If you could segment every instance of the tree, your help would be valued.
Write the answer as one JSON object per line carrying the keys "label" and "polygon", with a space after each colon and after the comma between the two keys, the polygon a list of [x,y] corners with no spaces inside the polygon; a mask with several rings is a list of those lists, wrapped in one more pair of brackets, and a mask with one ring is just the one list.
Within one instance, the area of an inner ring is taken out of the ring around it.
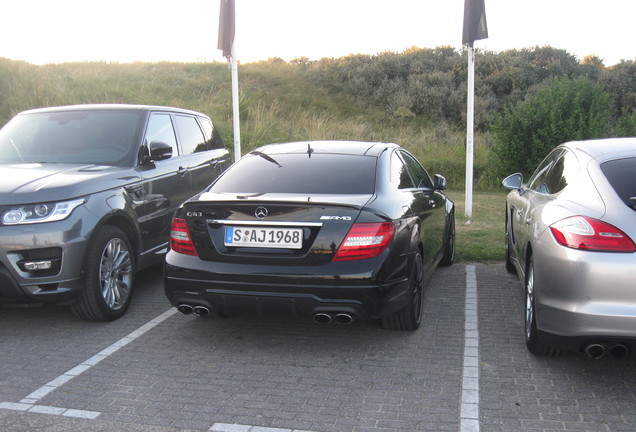
{"label": "tree", "polygon": [[610,98],[601,85],[593,82],[585,77],[573,78],[563,77],[549,81],[516,105],[507,106],[494,122],[496,166],[500,176],[515,172],[521,172],[527,176],[555,146],[563,142],[601,137],[607,135],[611,118]]}

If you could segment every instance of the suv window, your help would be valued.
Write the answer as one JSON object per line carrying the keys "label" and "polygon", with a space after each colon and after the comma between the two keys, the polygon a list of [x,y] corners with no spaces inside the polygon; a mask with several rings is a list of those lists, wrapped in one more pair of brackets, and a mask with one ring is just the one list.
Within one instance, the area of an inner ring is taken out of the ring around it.
{"label": "suv window", "polygon": [[131,164],[141,117],[140,113],[91,110],[85,111],[66,111],[45,113],[23,114],[12,119],[2,130],[0,137],[0,163],[27,163],[36,162],[98,164],[103,165],[126,166]]}
{"label": "suv window", "polygon": [[204,118],[199,118],[201,126],[204,132],[206,139],[206,144],[212,149],[220,149],[224,148],[224,144],[217,130],[208,119]]}
{"label": "suv window", "polygon": [[171,145],[173,152],[173,157],[179,154],[176,143],[175,133],[174,130],[170,115],[166,113],[152,113],[149,119],[145,137],[146,144],[150,144],[154,141],[159,141]]}
{"label": "suv window", "polygon": [[629,198],[636,197],[636,158],[632,157],[631,158],[617,159],[604,162],[600,166],[603,173],[613,188],[624,203],[632,208],[636,203]]}
{"label": "suv window", "polygon": [[176,115],[175,118],[180,139],[181,146],[184,154],[191,154],[197,152],[208,150],[203,134],[195,118],[191,116]]}
{"label": "suv window", "polygon": [[404,152],[400,152],[417,188],[433,188],[433,183],[429,175],[419,162],[409,154]]}
{"label": "suv window", "polygon": [[290,154],[267,154],[252,152],[243,157],[230,168],[232,175],[223,175],[212,187],[210,191],[228,193],[275,193],[328,194],[373,194],[375,187],[376,158],[367,156],[340,155],[328,154],[312,154],[310,158],[306,153]]}

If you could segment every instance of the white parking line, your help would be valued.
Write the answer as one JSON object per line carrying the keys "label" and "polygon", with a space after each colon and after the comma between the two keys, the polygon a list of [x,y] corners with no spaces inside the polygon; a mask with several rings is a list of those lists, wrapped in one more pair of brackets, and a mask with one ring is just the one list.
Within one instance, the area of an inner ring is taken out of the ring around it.
{"label": "white parking line", "polygon": [[168,318],[177,313],[176,309],[172,308],[165,312],[109,346],[80,364],[74,367],[28,395],[17,403],[9,402],[4,402],[0,403],[0,409],[34,412],[55,415],[92,419],[96,418],[101,414],[100,412],[71,409],[39,405],[37,404],[41,399],[50,393],[88,370],[120,349],[141,336]]}
{"label": "white parking line", "polygon": [[[479,415],[479,342],[477,304],[477,279],[474,265],[466,265],[465,335],[460,412],[460,432],[480,432]],[[111,345],[33,392],[18,402],[0,402],[0,409],[39,413],[88,419],[96,419],[101,412],[80,410],[40,405],[36,403],[50,393],[91,368],[147,332],[170,317],[176,314],[176,309],[172,308],[165,312]],[[294,429],[285,429],[222,423],[214,423],[209,430],[215,432],[311,432]]]}
{"label": "white parking line", "polygon": [[477,306],[477,281],[474,265],[466,265],[466,289],[465,312],[465,338],[462,381],[461,410],[460,417],[460,432],[479,432],[480,428],[479,417],[479,340]]}
{"label": "white parking line", "polygon": [[312,432],[308,431],[293,429],[277,428],[263,427],[246,425],[234,424],[220,423],[216,423],[208,430],[214,432]]}

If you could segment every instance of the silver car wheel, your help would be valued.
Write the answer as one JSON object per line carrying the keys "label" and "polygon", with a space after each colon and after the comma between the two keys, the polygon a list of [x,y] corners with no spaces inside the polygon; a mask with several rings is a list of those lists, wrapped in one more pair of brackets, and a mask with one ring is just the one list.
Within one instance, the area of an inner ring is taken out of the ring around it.
{"label": "silver car wheel", "polygon": [[526,300],[525,321],[526,341],[530,340],[532,336],[534,319],[534,286],[533,267],[532,262],[527,270],[528,272],[526,286]]}
{"label": "silver car wheel", "polygon": [[126,303],[131,290],[132,270],[131,255],[124,241],[118,238],[113,238],[106,245],[102,253],[100,265],[100,280],[102,296],[106,305],[113,310],[120,310]]}

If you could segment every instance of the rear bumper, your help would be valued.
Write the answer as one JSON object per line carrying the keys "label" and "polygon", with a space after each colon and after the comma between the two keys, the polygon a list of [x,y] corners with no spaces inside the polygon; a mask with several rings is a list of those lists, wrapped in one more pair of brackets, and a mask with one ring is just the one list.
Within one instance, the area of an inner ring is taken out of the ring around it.
{"label": "rear bumper", "polygon": [[636,254],[628,254],[582,251],[569,249],[564,247],[535,249],[535,293],[537,326],[541,340],[545,343],[575,351],[582,351],[590,343],[602,343],[608,345],[615,343],[622,343],[629,346],[631,352],[635,352],[636,344],[636,291],[634,287],[634,279],[636,275]]}
{"label": "rear bumper", "polygon": [[[224,263],[202,262],[198,258],[169,253],[166,259],[164,275],[164,287],[166,295],[172,305],[204,306],[214,314],[229,315],[243,312],[263,316],[277,315],[309,318],[318,313],[334,314],[343,313],[366,319],[379,319],[406,307],[408,303],[406,271],[397,273],[402,275],[385,282],[378,279],[378,271],[372,271],[373,263],[333,263],[329,268],[332,272],[327,273],[323,267],[322,274],[316,274],[316,269],[309,267],[295,267],[247,266]],[[197,262],[206,269],[196,269]],[[188,266],[183,265],[183,260],[188,261]],[[335,273],[336,268],[341,272]]]}

